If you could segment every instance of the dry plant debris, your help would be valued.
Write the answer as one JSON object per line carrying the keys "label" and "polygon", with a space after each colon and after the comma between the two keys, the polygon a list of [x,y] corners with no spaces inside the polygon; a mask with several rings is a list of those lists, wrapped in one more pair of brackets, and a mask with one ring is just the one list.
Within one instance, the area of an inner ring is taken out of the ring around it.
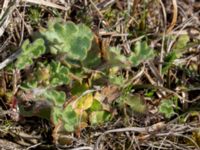
{"label": "dry plant debris", "polygon": [[71,149],[75,150],[88,149],[94,150],[107,149],[128,149],[132,150],[153,149],[166,150],[170,149],[185,150],[195,150],[200,149],[200,44],[200,2],[196,0],[130,0],[126,1],[120,0],[9,0],[0,0],[0,139],[0,149]]}

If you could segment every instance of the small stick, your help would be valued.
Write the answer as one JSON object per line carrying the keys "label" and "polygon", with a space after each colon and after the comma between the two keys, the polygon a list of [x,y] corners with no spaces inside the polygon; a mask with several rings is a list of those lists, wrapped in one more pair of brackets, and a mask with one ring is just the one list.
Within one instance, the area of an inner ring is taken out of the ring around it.
{"label": "small stick", "polygon": [[0,64],[0,70],[4,68],[9,64],[15,60],[19,55],[21,53],[21,49],[18,50],[7,58],[2,62]]}
{"label": "small stick", "polygon": [[100,136],[99,137],[97,140],[96,144],[95,142],[94,150],[98,150],[98,148],[100,141],[104,135],[105,136],[107,134],[112,133],[127,132],[132,132],[130,131],[134,132],[145,133],[153,132],[160,129],[165,127],[167,125],[163,122],[160,122],[151,126],[145,127],[133,127],[121,128],[117,129],[109,130],[105,132]]}

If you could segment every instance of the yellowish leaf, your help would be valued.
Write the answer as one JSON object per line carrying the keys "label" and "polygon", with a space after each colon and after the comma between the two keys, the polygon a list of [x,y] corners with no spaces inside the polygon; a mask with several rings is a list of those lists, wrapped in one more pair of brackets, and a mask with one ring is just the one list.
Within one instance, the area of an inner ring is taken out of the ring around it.
{"label": "yellowish leaf", "polygon": [[94,99],[92,93],[88,93],[90,94],[87,94],[83,96],[76,101],[74,107],[75,105],[75,109],[86,110],[92,106],[93,100]]}

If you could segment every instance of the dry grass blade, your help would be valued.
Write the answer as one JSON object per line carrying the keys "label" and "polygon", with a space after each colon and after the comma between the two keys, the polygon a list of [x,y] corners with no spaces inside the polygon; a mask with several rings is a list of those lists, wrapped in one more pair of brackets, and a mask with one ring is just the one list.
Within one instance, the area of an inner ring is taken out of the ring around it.
{"label": "dry grass blade", "polygon": [[156,78],[158,82],[158,85],[163,85],[164,82],[160,73],[161,72],[158,72],[157,68],[155,66],[152,61],[147,61],[148,64],[152,72]]}
{"label": "dry grass blade", "polygon": [[101,2],[96,5],[97,8],[102,9],[103,9],[115,3],[115,0],[105,0]]}
{"label": "dry grass blade", "polygon": [[2,10],[0,15],[0,19],[2,17],[5,11],[8,6],[9,2],[8,0],[5,0],[3,4]]}
{"label": "dry grass blade", "polygon": [[[163,0],[159,0],[160,4],[162,8],[163,17],[164,23],[164,31],[162,37],[162,45],[160,55],[160,62],[163,62],[164,54],[164,46],[166,33],[166,29],[167,19],[166,10],[162,1]],[[162,69],[162,63],[160,63],[159,66],[159,71],[161,75]]]}
{"label": "dry grass blade", "polygon": [[48,7],[50,7],[63,10],[67,10],[71,9],[68,7],[64,7],[53,3],[48,1],[40,0],[22,0],[22,2],[31,3],[33,4],[44,5]]}
{"label": "dry grass blade", "polygon": [[89,0],[93,7],[101,18],[103,18],[103,15],[102,14],[96,5],[92,0]]}
{"label": "dry grass blade", "polygon": [[80,147],[71,149],[69,150],[93,150],[93,147],[86,146],[82,146],[84,147]]}
{"label": "dry grass blade", "polygon": [[167,28],[167,33],[171,32],[175,25],[176,25],[178,14],[178,10],[177,1],[176,0],[172,0],[173,4],[173,18],[171,23],[168,29]]}
{"label": "dry grass blade", "polygon": [[9,18],[10,15],[14,9],[16,5],[16,0],[10,3],[10,7],[9,4],[10,1],[6,0],[5,0],[3,4],[3,6],[0,16],[0,37],[2,36],[4,32],[10,21]]}

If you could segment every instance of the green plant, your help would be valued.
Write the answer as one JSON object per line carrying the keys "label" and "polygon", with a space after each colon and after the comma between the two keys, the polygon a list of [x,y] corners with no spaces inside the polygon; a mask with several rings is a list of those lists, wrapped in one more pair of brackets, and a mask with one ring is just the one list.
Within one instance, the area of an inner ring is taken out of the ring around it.
{"label": "green plant", "polygon": [[175,111],[176,110],[178,109],[177,99],[178,98],[174,97],[170,99],[166,99],[165,101],[165,99],[161,101],[161,103],[158,108],[159,108],[159,112],[163,114],[165,114],[163,115],[167,118],[169,118],[176,114]]}
{"label": "green plant", "polygon": [[28,17],[32,24],[34,24],[34,25],[40,22],[41,18],[41,9],[38,7],[33,7],[29,9]]}
{"label": "green plant", "polygon": [[137,41],[135,45],[134,51],[135,52],[131,54],[130,59],[134,66],[140,65],[139,64],[143,61],[145,61],[149,59],[153,58],[154,54],[154,53],[153,49],[149,47],[146,41]]}
{"label": "green plant", "polygon": [[175,52],[172,52],[168,53],[166,57],[164,59],[164,63],[162,68],[162,72],[163,74],[167,72],[171,67],[175,59],[177,59],[176,53]]}
{"label": "green plant", "polygon": [[48,90],[43,93],[46,98],[47,99],[53,102],[54,106],[58,107],[62,107],[66,99],[66,97],[65,93],[61,91],[62,92],[59,92],[55,90]]}
{"label": "green plant", "polygon": [[68,72],[69,72],[67,67],[63,65],[60,64],[62,63],[53,61],[52,62],[48,64],[48,66],[50,69],[50,73],[51,73],[50,77],[50,81],[49,81],[52,86],[56,86],[64,84],[68,84],[69,79],[68,76]]}
{"label": "green plant", "polygon": [[147,90],[149,91],[145,92],[145,96],[150,98],[154,98],[156,91],[155,89],[151,90]]}
{"label": "green plant", "polygon": [[100,124],[105,122],[106,121],[110,120],[111,115],[110,114],[109,112],[103,111],[95,111],[93,112],[92,112],[89,119],[91,124],[94,125]]}
{"label": "green plant", "polygon": [[123,106],[124,104],[128,106],[132,109],[132,111],[139,113],[144,113],[146,110],[146,106],[143,102],[143,101],[140,96],[136,95],[133,95],[127,94],[123,96]]}
{"label": "green plant", "polygon": [[88,50],[90,49],[93,37],[93,35],[91,31],[88,27],[83,24],[76,25],[72,22],[67,22],[66,24],[62,24],[58,22],[52,22],[54,23],[49,23],[48,29],[45,29],[41,31],[41,34],[44,35],[44,36],[50,45],[51,45],[50,48],[51,53],[55,54],[62,53],[67,53],[67,56],[72,59],[81,60],[85,59],[85,58],[87,55]]}
{"label": "green plant", "polygon": [[[52,53],[56,48],[56,52],[58,55],[62,53],[72,60],[75,59],[81,60],[85,58],[90,47],[92,41],[93,35],[89,28],[82,24],[76,25],[71,22],[64,24],[58,23],[49,24],[49,28],[47,30],[43,30],[41,33],[46,38],[40,37],[42,38],[37,39],[31,44],[28,39],[23,43],[21,55],[18,58],[16,64],[16,68],[20,70],[24,69],[29,66],[33,64],[33,60],[38,58],[42,55],[49,52],[49,49]],[[55,125],[57,124],[59,120],[62,120],[67,131],[73,131],[77,125],[78,116],[74,110],[70,105],[64,108],[64,104],[66,100],[65,92],[55,90],[56,87],[62,85],[69,85],[69,75],[70,67],[63,65],[59,60],[53,59],[50,61],[36,62],[34,72],[23,81],[20,87],[27,92],[39,88],[43,88],[42,92],[36,95],[36,99],[46,99],[52,103],[52,109],[51,120],[52,120]],[[34,115],[37,110],[26,110],[23,105],[19,105],[21,115],[28,116]],[[50,118],[36,114],[40,117],[47,119],[50,119]],[[48,47],[45,46],[45,42],[52,45]]]}
{"label": "green plant", "polygon": [[115,47],[110,47],[109,50],[108,56],[107,60],[108,58],[108,64],[109,62],[110,66],[114,67],[115,66],[130,66],[131,64],[131,63],[125,56],[121,54],[120,49]]}
{"label": "green plant", "polygon": [[[167,73],[167,72],[171,67],[176,59],[181,57],[185,51],[187,47],[189,40],[190,40],[188,35],[183,35],[179,36],[175,42],[175,43],[172,48],[172,51],[166,55],[164,59],[164,63],[162,68],[162,72],[163,74]],[[175,39],[175,37],[171,36],[173,37],[169,37],[172,38],[174,41]]]}
{"label": "green plant", "polygon": [[[104,70],[108,76],[107,78],[112,82],[119,85],[124,79],[122,74],[115,75],[116,72],[124,68],[138,65],[143,61],[153,58],[154,54],[152,49],[148,47],[147,43],[139,41],[137,42],[133,53],[128,57],[124,56],[119,48],[112,47],[107,50],[106,64],[101,68],[101,72],[97,69],[102,62],[101,59],[100,51],[91,49],[93,38],[93,33],[88,27],[82,24],[75,25],[74,23],[68,22],[64,24],[59,21],[53,21],[48,24],[48,28],[40,30],[41,36],[32,43],[27,40],[22,44],[22,53],[18,58],[16,64],[17,69],[21,70],[33,64],[34,69],[32,70],[30,75],[23,80],[20,86],[23,91],[28,92],[33,91],[36,89],[41,89],[40,92],[35,92],[35,98],[41,100],[47,99],[51,104],[52,110],[49,118],[55,126],[61,121],[67,131],[73,131],[87,126],[88,122],[93,125],[102,123],[111,119],[111,110],[104,108],[104,105],[101,100],[93,96],[94,91],[90,91],[90,85],[95,85],[96,83],[91,78],[91,84],[85,86],[87,82],[84,82],[86,78],[90,75],[95,78],[94,71],[97,71],[98,76],[98,80],[104,80],[105,76],[101,76]],[[131,101],[127,97],[126,104],[135,109],[135,104],[141,106],[140,110],[135,110],[136,111],[144,111],[144,106],[137,97],[130,97],[135,101]],[[70,88],[72,92],[71,93],[76,99],[68,104],[67,97],[62,86]],[[24,111],[23,107],[20,108],[21,112],[30,115],[34,111]],[[113,71],[107,71],[111,68],[113,68],[115,73],[111,73]],[[45,59],[37,59],[42,56]],[[51,55],[50,60],[47,56]],[[47,119],[46,115],[44,118]]]}
{"label": "green plant", "polygon": [[177,40],[173,46],[173,52],[175,52],[178,58],[182,56],[182,55],[185,51],[187,47],[187,45],[189,41],[190,40],[188,35],[187,34],[185,35],[180,35]]}
{"label": "green plant", "polygon": [[67,67],[63,65],[59,62],[52,60],[52,61],[48,63],[44,62],[45,63],[39,63],[36,68],[35,71],[32,76],[29,77],[28,80],[26,80],[22,83],[20,87],[25,90],[27,90],[33,88],[41,87],[41,86],[46,88],[55,87],[61,85],[70,83],[69,82],[68,73],[69,71]]}
{"label": "green plant", "polygon": [[66,107],[63,112],[61,116],[61,117],[64,122],[64,126],[67,131],[74,131],[76,126],[78,125],[78,117],[76,113],[72,107],[72,105],[71,107],[70,105]]}
{"label": "green plant", "polygon": [[36,40],[32,43],[31,44],[29,40],[24,41],[24,42],[21,48],[22,50],[20,57],[17,60],[16,65],[17,69],[23,69],[29,65],[33,64],[33,59],[37,59],[38,58],[43,54],[45,53],[45,49],[44,40],[41,38],[40,38]]}

